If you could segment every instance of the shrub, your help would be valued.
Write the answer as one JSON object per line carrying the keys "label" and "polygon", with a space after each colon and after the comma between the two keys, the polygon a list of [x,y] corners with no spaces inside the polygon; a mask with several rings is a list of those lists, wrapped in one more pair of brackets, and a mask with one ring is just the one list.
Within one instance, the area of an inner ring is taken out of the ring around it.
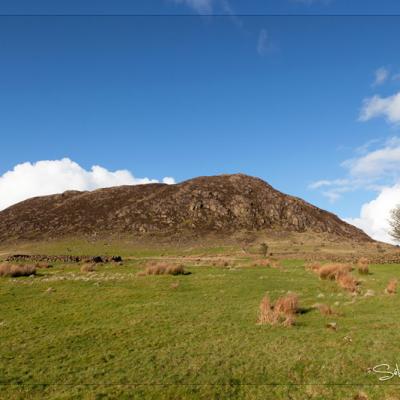
{"label": "shrub", "polygon": [[86,263],[88,264],[83,264],[80,270],[82,272],[86,273],[95,272],[96,270],[96,266],[94,264]]}
{"label": "shrub", "polygon": [[259,251],[260,253],[264,258],[267,257],[268,253],[268,245],[264,242],[259,245]]}
{"label": "shrub", "polygon": [[290,293],[276,300],[275,304],[272,304],[268,295],[265,295],[260,304],[259,309],[259,313],[258,324],[267,324],[274,325],[280,323],[284,326],[288,327],[295,325],[295,316],[299,309],[298,304],[298,296]]}
{"label": "shrub", "polygon": [[397,288],[398,282],[396,278],[392,278],[389,282],[385,290],[387,294],[395,294],[397,292]]}
{"label": "shrub", "polygon": [[26,276],[35,275],[36,273],[36,267],[31,265],[18,265],[3,263],[5,264],[0,264],[0,276],[9,277],[15,277]]}

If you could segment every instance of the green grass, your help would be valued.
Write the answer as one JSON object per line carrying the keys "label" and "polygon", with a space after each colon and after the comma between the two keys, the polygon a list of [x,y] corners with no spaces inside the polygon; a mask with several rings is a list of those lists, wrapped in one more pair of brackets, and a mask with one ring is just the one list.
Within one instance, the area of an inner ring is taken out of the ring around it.
{"label": "green grass", "polygon": [[[191,276],[135,276],[141,265],[132,261],[123,266],[103,265],[93,274],[79,273],[79,266],[57,266],[53,269],[39,270],[40,276],[0,280],[0,399],[249,399],[351,399],[359,392],[365,392],[369,399],[399,398],[400,380],[396,378],[381,384],[376,375],[367,372],[368,368],[383,363],[400,363],[398,344],[400,337],[400,295],[390,296],[382,294],[387,281],[400,275],[399,265],[375,265],[371,267],[372,275],[363,276],[363,291],[370,289],[376,291],[373,297],[357,296],[355,301],[332,282],[321,281],[312,273],[304,270],[300,261],[286,261],[284,270],[256,267],[230,269],[202,266],[188,266]],[[296,326],[289,328],[256,325],[259,302],[267,291],[273,300],[289,290],[298,293],[302,307],[308,311],[298,317]],[[325,317],[309,307],[318,302],[332,305],[341,315]],[[330,321],[337,322],[337,332],[324,327]],[[170,287],[173,282],[179,282],[178,289]]]}

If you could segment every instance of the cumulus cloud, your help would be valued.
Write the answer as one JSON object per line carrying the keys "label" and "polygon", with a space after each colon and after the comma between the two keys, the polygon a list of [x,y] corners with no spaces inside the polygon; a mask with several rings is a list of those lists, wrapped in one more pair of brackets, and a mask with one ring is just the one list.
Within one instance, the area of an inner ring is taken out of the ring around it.
{"label": "cumulus cloud", "polygon": [[[144,178],[136,178],[129,171],[125,170],[110,171],[100,166],[93,166],[90,170],[86,170],[79,165],[68,158],[58,160],[53,160],[39,161],[35,163],[26,162],[21,164],[16,165],[13,169],[0,176],[0,210],[4,209],[11,205],[31,197],[60,193],[69,190],[78,190],[82,191],[114,186],[143,184],[152,183],[157,183],[158,181],[154,179]],[[164,177],[163,182],[169,184],[175,183],[174,179],[170,177]]]}
{"label": "cumulus cloud", "polygon": [[[347,171],[347,176],[341,179],[327,180],[322,180],[312,183],[309,187],[313,189],[317,189],[321,190],[323,195],[333,202],[341,198],[344,193],[359,190],[368,190],[376,193],[375,199],[366,203],[361,206],[360,215],[355,218],[346,218],[345,220],[363,230],[374,239],[390,243],[395,243],[389,234],[390,228],[388,220],[390,216],[390,212],[394,207],[400,203],[400,137],[392,137],[384,142],[380,142],[380,146],[365,152],[352,159],[343,162],[342,165]],[[368,146],[363,146],[363,149],[368,149],[374,144],[379,143],[375,140],[368,142]]]}
{"label": "cumulus cloud", "polygon": [[386,82],[389,77],[389,71],[388,69],[384,67],[379,67],[375,72],[375,79],[372,85],[374,86],[378,86],[384,84],[382,83]]}
{"label": "cumulus cloud", "polygon": [[363,102],[359,118],[360,121],[367,121],[373,118],[380,117],[384,117],[389,123],[396,124],[400,122],[400,92],[399,92],[391,96],[386,97],[382,97],[378,95],[368,98],[364,99]]}
{"label": "cumulus cloud", "polygon": [[393,186],[383,188],[375,199],[369,202],[364,204],[361,208],[360,216],[357,218],[347,218],[346,221],[358,227],[363,230],[373,238],[377,240],[394,244],[395,242],[390,235],[390,230],[389,219],[391,210],[397,206],[400,202],[400,183],[398,183]]}

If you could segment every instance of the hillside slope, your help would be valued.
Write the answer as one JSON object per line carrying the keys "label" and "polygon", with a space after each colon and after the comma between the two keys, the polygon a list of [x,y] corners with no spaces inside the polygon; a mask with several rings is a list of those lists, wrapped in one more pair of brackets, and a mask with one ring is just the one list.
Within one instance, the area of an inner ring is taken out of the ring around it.
{"label": "hillside slope", "polygon": [[190,232],[201,235],[209,233],[226,234],[241,231],[261,231],[272,230],[277,231],[329,233],[333,235],[358,241],[372,241],[365,233],[341,220],[337,216],[316,207],[298,198],[281,193],[260,179],[240,174],[195,178],[175,185],[155,184],[114,187],[87,192],[69,191],[61,194],[32,198],[12,206],[0,212],[0,241],[37,240],[59,238],[74,235],[101,235],[126,234],[137,236],[151,234],[180,236]]}

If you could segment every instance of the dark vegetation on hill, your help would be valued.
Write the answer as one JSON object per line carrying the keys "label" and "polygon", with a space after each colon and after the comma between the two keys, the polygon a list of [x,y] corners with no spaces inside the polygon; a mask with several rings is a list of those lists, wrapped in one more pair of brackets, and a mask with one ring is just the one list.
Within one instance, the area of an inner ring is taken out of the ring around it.
{"label": "dark vegetation on hill", "polygon": [[298,198],[281,193],[260,179],[240,174],[195,178],[175,185],[155,184],[113,187],[89,192],[69,191],[61,194],[32,198],[12,206],[0,213],[0,241],[37,240],[57,239],[62,237],[83,235],[92,237],[117,235],[122,234],[134,237],[153,236],[166,236],[177,238],[195,234],[201,236],[211,233],[225,235],[240,232],[262,232],[271,231],[328,233],[340,238],[363,242],[373,241],[365,233],[335,216]]}

